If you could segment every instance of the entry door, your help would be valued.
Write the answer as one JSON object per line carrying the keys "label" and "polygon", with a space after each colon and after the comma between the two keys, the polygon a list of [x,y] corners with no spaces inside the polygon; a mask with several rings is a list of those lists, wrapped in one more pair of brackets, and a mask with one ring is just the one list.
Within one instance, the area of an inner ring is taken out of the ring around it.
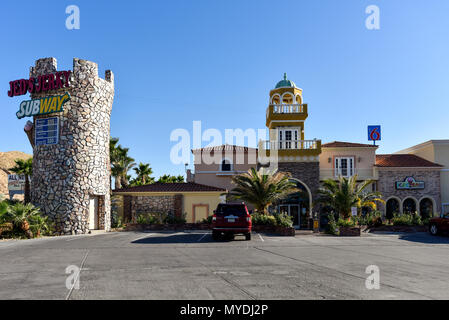
{"label": "entry door", "polygon": [[300,227],[300,214],[299,205],[290,205],[290,216],[292,217],[293,221],[293,226],[297,229],[301,228]]}
{"label": "entry door", "polygon": [[206,205],[194,205],[194,217],[195,217],[193,222],[200,222],[207,218],[208,216],[208,206]]}
{"label": "entry door", "polygon": [[98,229],[98,197],[92,196],[90,197],[89,210],[89,228],[90,230],[94,230]]}

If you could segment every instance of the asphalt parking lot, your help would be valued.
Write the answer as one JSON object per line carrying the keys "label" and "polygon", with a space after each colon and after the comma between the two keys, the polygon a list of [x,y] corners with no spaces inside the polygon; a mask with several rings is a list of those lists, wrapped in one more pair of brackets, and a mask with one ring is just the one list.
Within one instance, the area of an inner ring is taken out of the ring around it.
{"label": "asphalt parking lot", "polygon": [[[253,233],[252,241],[245,241],[243,237],[236,237],[235,241],[213,242],[210,232],[123,232],[17,241],[0,241],[0,299],[283,299],[449,299],[449,237],[432,237],[426,233],[369,235],[359,238],[340,238],[324,236],[307,235],[292,237],[278,237]],[[365,283],[368,276],[365,272],[368,265],[377,265],[380,271],[380,289],[367,290]],[[67,277],[74,277],[75,273],[66,274],[67,267],[69,271],[80,267],[79,288],[73,285],[76,281],[67,281]]]}

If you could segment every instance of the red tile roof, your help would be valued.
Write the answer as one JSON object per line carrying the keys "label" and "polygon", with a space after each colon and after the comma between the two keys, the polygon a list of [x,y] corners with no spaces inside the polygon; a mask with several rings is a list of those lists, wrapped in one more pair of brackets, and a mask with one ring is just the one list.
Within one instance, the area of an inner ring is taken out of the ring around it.
{"label": "red tile roof", "polygon": [[341,148],[354,147],[358,148],[363,147],[370,147],[377,148],[379,147],[372,144],[367,144],[355,143],[347,142],[335,141],[333,142],[327,143],[322,145],[322,147],[327,148]]}
{"label": "red tile roof", "polygon": [[116,190],[113,192],[224,192],[227,190],[225,189],[211,186],[189,182],[187,183],[157,183],[141,186],[128,187]]}
{"label": "red tile roof", "polygon": [[435,167],[437,168],[442,166],[412,154],[383,154],[381,155],[376,155],[376,162],[375,166],[380,167]]}

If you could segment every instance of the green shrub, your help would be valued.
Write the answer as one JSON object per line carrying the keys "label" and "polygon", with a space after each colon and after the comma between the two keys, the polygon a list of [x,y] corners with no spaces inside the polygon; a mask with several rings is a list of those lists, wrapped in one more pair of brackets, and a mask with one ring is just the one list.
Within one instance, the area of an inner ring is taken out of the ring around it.
{"label": "green shrub", "polygon": [[328,223],[325,231],[327,234],[334,235],[338,235],[338,229],[337,224],[335,220],[334,214],[332,213],[331,212],[328,216]]}
{"label": "green shrub", "polygon": [[356,222],[353,218],[345,219],[340,218],[337,223],[337,226],[340,227],[354,227],[356,226]]}
{"label": "green shrub", "polygon": [[409,214],[404,214],[400,215],[394,215],[392,222],[394,226],[409,226],[413,225],[413,216]]}
{"label": "green shrub", "polygon": [[251,215],[252,219],[252,224],[257,225],[267,225],[276,226],[276,220],[275,216],[271,215],[266,215],[256,212]]}
{"label": "green shrub", "polygon": [[42,235],[52,235],[54,230],[53,224],[46,215],[45,217],[38,207],[36,207],[30,203],[26,204],[14,201],[12,202],[5,200],[0,203],[0,223],[2,230],[2,237],[7,238],[29,238],[38,237]]}
{"label": "green shrub", "polygon": [[212,220],[213,216],[208,216],[208,217],[203,219],[201,222],[201,223],[208,224],[212,224]]}
{"label": "green shrub", "polygon": [[378,227],[383,225],[382,214],[380,211],[374,211],[370,212],[365,215],[354,217],[360,226],[361,225],[365,225],[371,227]]}
{"label": "green shrub", "polygon": [[123,222],[121,218],[117,212],[116,211],[112,211],[114,212],[111,212],[111,227],[114,228],[119,228],[123,227]]}
{"label": "green shrub", "polygon": [[141,214],[137,217],[136,222],[139,224],[155,224],[158,222],[156,218],[151,214]]}
{"label": "green shrub", "polygon": [[423,222],[421,216],[419,214],[415,213],[414,215],[413,213],[412,220],[412,224],[418,226],[422,226],[423,224]]}
{"label": "green shrub", "polygon": [[293,225],[292,217],[286,214],[274,214],[276,226],[287,227],[292,227]]}
{"label": "green shrub", "polygon": [[169,224],[182,224],[186,223],[186,214],[184,213],[181,217],[173,215],[167,215],[164,220],[164,223]]}

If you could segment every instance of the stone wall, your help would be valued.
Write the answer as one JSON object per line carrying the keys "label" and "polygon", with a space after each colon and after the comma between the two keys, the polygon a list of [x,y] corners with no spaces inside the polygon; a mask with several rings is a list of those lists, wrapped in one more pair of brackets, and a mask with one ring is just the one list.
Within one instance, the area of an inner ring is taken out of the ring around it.
{"label": "stone wall", "polygon": [[[378,169],[378,175],[379,179],[377,185],[378,191],[382,193],[384,201],[392,197],[400,198],[401,202],[407,198],[412,197],[418,201],[425,197],[432,198],[435,202],[436,208],[434,208],[434,212],[441,212],[441,200],[440,177],[439,167],[438,170],[415,170],[393,169]],[[416,181],[423,181],[425,184],[425,188],[416,190],[396,190],[396,182],[403,181],[407,177],[414,177]],[[383,211],[385,210],[385,205],[380,204],[379,209]],[[419,210],[419,202],[417,209]]]}
{"label": "stone wall", "polygon": [[287,172],[291,173],[291,177],[299,180],[306,185],[307,188],[309,188],[312,195],[312,201],[315,202],[317,196],[317,192],[320,186],[319,180],[320,176],[319,166],[319,162],[280,162],[278,165],[279,171],[283,172]]}
{"label": "stone wall", "polygon": [[[114,78],[111,71],[106,71],[104,80],[98,77],[98,64],[75,58],[69,88],[63,88],[45,93],[35,93],[31,95],[32,99],[53,95],[61,95],[68,92],[72,98],[64,105],[64,111],[47,115],[35,116],[37,118],[58,117],[60,122],[60,139],[58,145],[34,146],[33,158],[32,202],[41,208],[43,212],[56,222],[57,231],[61,234],[84,233],[89,232],[89,200],[91,196],[97,196],[99,200],[99,224],[101,229],[110,230],[110,164],[109,157],[110,117],[114,94]],[[45,74],[57,72],[57,63],[55,58],[45,58],[36,61],[35,67],[30,69],[30,76],[34,77]]]}
{"label": "stone wall", "polygon": [[137,216],[141,214],[152,213],[164,213],[177,216],[182,216],[182,203],[183,197],[180,193],[176,195],[158,196],[133,196],[131,199],[131,208],[132,220],[136,221]]}

